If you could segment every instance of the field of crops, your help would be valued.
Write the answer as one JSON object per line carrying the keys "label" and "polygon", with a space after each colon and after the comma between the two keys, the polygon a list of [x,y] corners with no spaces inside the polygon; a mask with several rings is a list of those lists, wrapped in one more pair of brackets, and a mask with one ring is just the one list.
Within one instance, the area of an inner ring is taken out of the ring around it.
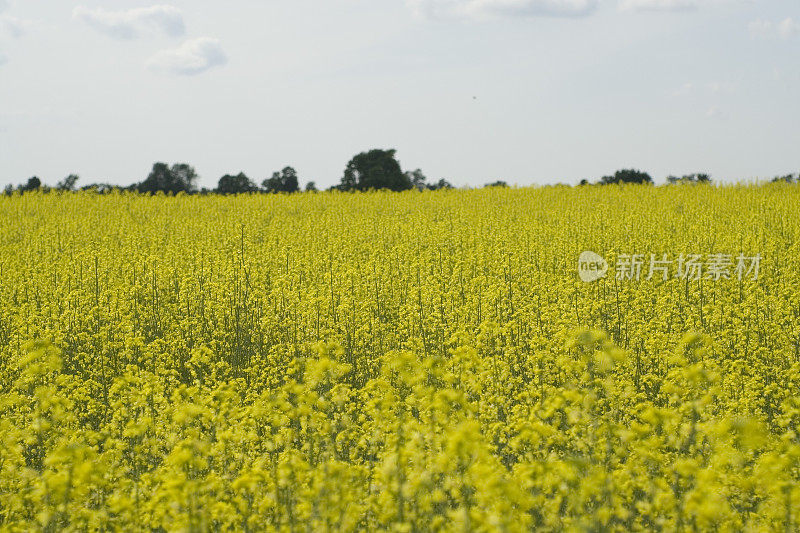
{"label": "field of crops", "polygon": [[[727,530],[797,531],[800,515],[800,188],[789,185],[760,186],[586,187],[390,193],[221,196],[156,196],[37,193],[0,198],[0,530],[330,531]],[[728,275],[679,276],[676,270],[649,277],[650,256],[731,255]],[[578,276],[578,256],[590,249],[612,264],[604,279],[585,284]],[[645,256],[641,278],[617,274],[614,265],[633,253]],[[735,272],[739,255],[761,257],[760,272]]]}

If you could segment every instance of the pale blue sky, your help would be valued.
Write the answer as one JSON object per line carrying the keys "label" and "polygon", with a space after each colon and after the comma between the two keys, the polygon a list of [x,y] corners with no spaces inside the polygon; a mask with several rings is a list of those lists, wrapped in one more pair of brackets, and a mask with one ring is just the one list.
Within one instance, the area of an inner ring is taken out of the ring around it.
{"label": "pale blue sky", "polygon": [[201,0],[184,1],[0,0],[0,185],[21,183],[34,174],[51,185],[69,173],[80,174],[82,183],[97,181],[126,184],[144,179],[154,161],[187,162],[196,166],[203,185],[213,186],[222,174],[243,171],[258,182],[287,164],[296,167],[303,181],[314,180],[321,187],[336,183],[351,155],[370,148],[396,148],[403,168],[421,168],[433,181],[443,177],[458,185],[478,185],[499,179],[521,185],[592,180],[623,167],[642,168],[661,181],[670,173],[709,172],[719,182],[800,172],[800,2],[794,0]]}

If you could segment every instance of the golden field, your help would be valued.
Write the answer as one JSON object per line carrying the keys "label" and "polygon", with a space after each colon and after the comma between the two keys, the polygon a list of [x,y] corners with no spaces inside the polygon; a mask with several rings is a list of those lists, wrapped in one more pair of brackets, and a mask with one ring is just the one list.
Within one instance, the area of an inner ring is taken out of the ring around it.
{"label": "golden field", "polygon": [[[391,193],[149,197],[130,194],[36,193],[0,198],[0,530],[93,531],[531,531],[798,531],[800,515],[800,186],[606,186]],[[759,278],[643,279],[616,279],[613,265],[606,278],[587,284],[578,279],[578,256],[589,249],[611,260],[622,254],[730,254],[761,255]]]}

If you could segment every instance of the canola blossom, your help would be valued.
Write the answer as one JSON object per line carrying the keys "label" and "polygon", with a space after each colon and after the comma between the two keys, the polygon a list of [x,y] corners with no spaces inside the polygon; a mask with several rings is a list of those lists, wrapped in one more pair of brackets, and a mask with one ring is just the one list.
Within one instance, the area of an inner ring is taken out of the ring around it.
{"label": "canola blossom", "polygon": [[[35,193],[0,197],[0,527],[5,531],[375,531],[797,531],[800,522],[800,187],[776,184],[761,186],[598,187],[222,196]],[[587,283],[578,277],[578,257],[588,249],[612,263],[620,256],[638,253],[672,257],[700,253],[760,256],[760,275],[704,278],[606,276]]]}

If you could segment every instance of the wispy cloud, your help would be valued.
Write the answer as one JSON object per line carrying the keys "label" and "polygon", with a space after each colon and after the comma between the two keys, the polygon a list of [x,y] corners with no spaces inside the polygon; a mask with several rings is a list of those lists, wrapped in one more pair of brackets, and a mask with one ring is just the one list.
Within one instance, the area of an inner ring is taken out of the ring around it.
{"label": "wispy cloud", "polygon": [[[11,2],[8,0],[0,0],[0,39],[8,39],[6,38],[16,39],[23,36],[30,25],[30,21],[25,20],[3,13],[11,8]],[[0,66],[5,65],[8,61],[8,57],[0,50]]]}
{"label": "wispy cloud", "polygon": [[8,0],[0,0],[0,37],[5,37],[18,38],[23,35],[30,24],[30,21],[24,20],[5,13],[5,12],[10,10],[12,3]]}
{"label": "wispy cloud", "polygon": [[185,26],[182,13],[178,8],[168,5],[155,5],[150,7],[132,9],[124,11],[108,11],[102,8],[92,9],[82,6],[76,7],[73,12],[73,17],[84,22],[96,30],[117,39],[135,39],[143,33],[162,33],[172,37],[177,37],[185,35]]}
{"label": "wispy cloud", "polygon": [[153,70],[178,75],[197,75],[212,68],[225,65],[228,59],[218,39],[205,37],[187,41],[178,48],[160,51],[147,61],[147,67]]}
{"label": "wispy cloud", "polygon": [[791,18],[786,18],[777,25],[778,29],[778,33],[782,38],[787,39],[795,36],[800,35],[800,23],[796,22]]}
{"label": "wispy cloud", "polygon": [[750,22],[748,27],[750,32],[751,36],[756,37],[767,37],[773,33],[773,26],[772,22],[765,20],[761,19],[757,19]]}
{"label": "wispy cloud", "polygon": [[562,17],[579,17],[587,15],[595,10],[599,0],[407,0],[407,4],[417,15],[429,18],[467,18],[471,19],[497,17],[535,17],[539,16]]}
{"label": "wispy cloud", "polygon": [[737,88],[737,83],[725,81],[711,81],[709,82],[701,83],[689,82],[685,83],[673,91],[672,95],[678,97],[693,95],[716,95],[735,92]]}
{"label": "wispy cloud", "polygon": [[680,11],[693,10],[697,8],[699,3],[698,0],[620,0],[618,6],[620,10],[625,11]]}
{"label": "wispy cloud", "polygon": [[735,82],[715,81],[708,82],[688,82],[683,84],[672,92],[673,97],[680,98],[683,102],[705,107],[706,105],[705,118],[719,120],[728,118],[728,114],[720,108],[717,102],[723,98],[725,94],[736,92],[737,86]]}
{"label": "wispy cloud", "polygon": [[707,110],[706,115],[707,118],[715,120],[722,120],[727,119],[727,114],[718,107],[714,106]]}
{"label": "wispy cloud", "polygon": [[788,40],[793,37],[800,35],[800,23],[794,21],[790,16],[779,22],[775,23],[771,21],[762,19],[756,19],[749,24],[749,30],[751,35],[755,37],[768,38],[777,37]]}
{"label": "wispy cloud", "polygon": [[[8,0],[0,0],[0,13],[4,12],[8,7]],[[7,57],[0,50],[0,66],[6,65],[7,61]],[[0,15],[0,22],[2,22],[3,17]],[[2,33],[2,28],[0,28],[0,33]]]}
{"label": "wispy cloud", "polygon": [[14,38],[18,38],[24,35],[28,25],[27,21],[7,15],[0,15],[0,35],[6,35]]}
{"label": "wispy cloud", "polygon": [[685,96],[691,94],[695,88],[695,84],[691,82],[685,83],[679,88],[672,92],[673,96]]}

